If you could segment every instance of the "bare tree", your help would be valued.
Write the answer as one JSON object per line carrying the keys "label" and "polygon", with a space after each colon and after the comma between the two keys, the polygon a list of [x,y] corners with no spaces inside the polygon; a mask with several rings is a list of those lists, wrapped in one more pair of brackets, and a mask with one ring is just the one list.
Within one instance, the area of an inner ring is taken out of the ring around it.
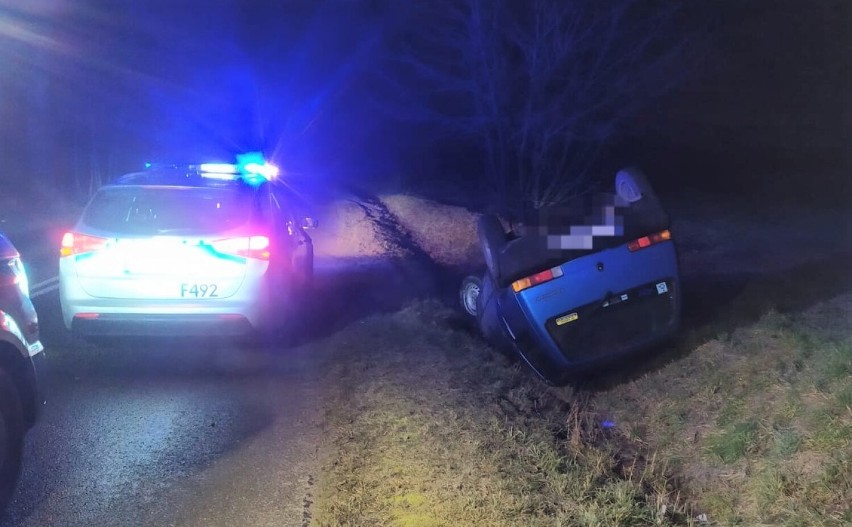
{"label": "bare tree", "polygon": [[519,199],[536,208],[559,203],[580,192],[591,177],[589,169],[600,146],[613,136],[619,125],[649,101],[674,87],[685,76],[694,36],[683,29],[679,2],[540,0],[430,0],[406,5],[401,31],[391,43],[392,53],[383,75],[402,104],[394,107],[399,116],[435,122],[448,132],[474,138],[481,147],[488,168],[487,181],[502,201]]}

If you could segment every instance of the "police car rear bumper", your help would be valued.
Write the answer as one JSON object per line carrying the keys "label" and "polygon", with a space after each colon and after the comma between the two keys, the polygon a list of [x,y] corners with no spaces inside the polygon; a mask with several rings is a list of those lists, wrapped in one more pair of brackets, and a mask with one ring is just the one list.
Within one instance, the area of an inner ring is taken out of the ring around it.
{"label": "police car rear bumper", "polygon": [[100,314],[95,317],[74,317],[70,328],[76,333],[94,336],[239,336],[251,333],[254,328],[245,316],[238,314],[122,314]]}

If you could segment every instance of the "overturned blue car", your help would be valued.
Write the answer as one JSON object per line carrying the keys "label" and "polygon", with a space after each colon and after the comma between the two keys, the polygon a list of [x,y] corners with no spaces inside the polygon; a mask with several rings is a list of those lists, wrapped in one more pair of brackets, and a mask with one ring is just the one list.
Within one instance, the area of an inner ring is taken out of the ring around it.
{"label": "overturned blue car", "polygon": [[681,288],[676,250],[669,228],[669,219],[646,177],[636,168],[618,171],[613,190],[558,208],[540,212],[534,221],[512,226],[507,230],[496,215],[484,215],[478,220],[478,235],[487,267],[481,276],[470,276],[464,279],[460,290],[460,301],[465,311],[476,319],[481,333],[495,347],[514,351],[540,376],[549,383],[563,385],[622,362],[631,355],[658,345],[671,338],[679,327],[681,315]]}

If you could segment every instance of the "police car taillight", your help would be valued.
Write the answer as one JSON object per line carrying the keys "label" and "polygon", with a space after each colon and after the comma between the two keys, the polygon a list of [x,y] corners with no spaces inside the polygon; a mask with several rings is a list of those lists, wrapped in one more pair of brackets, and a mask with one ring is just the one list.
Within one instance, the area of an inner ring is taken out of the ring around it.
{"label": "police car taillight", "polygon": [[628,249],[632,252],[645,248],[658,243],[671,240],[671,234],[669,230],[665,230],[638,239],[628,243]]}
{"label": "police car taillight", "polygon": [[211,243],[212,247],[220,253],[240,256],[262,260],[269,260],[270,256],[270,241],[267,236],[257,235],[255,236],[235,237],[216,240]]}
{"label": "police car taillight", "polygon": [[102,249],[106,246],[108,240],[104,238],[92,236],[71,232],[66,232],[63,236],[61,243],[60,256],[69,256],[73,254],[81,254],[95,252]]}

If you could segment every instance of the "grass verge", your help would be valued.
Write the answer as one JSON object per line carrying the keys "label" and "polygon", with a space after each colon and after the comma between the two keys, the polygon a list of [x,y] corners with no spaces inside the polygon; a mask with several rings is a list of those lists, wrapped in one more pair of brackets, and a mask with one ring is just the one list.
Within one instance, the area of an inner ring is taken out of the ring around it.
{"label": "grass verge", "polygon": [[[329,371],[328,432],[332,448],[316,510],[317,525],[374,526],[548,525],[593,526],[634,525],[769,525],[840,526],[852,521],[852,339],[839,328],[849,321],[852,297],[841,297],[797,317],[770,312],[756,323],[703,344],[685,358],[631,382],[595,394],[548,388],[531,379],[527,371],[489,350],[459,324],[454,313],[434,302],[418,302],[395,314],[368,319],[330,345],[337,351]],[[823,336],[822,325],[835,330]]]}
{"label": "grass verge", "polygon": [[684,358],[646,376],[596,396],[595,407],[610,416],[627,435],[669,461],[679,480],[684,496],[720,525],[852,525],[852,328],[852,295],[846,294],[797,314],[780,314],[771,310],[755,323],[703,343]]}
{"label": "grass verge", "polygon": [[461,207],[441,205],[418,197],[402,194],[382,195],[381,200],[392,214],[398,219],[406,230],[411,233],[414,240],[430,257],[436,264],[448,267],[467,267],[484,266],[480,248],[477,242],[476,225],[478,215]]}
{"label": "grass verge", "polygon": [[667,464],[628,445],[590,410],[590,402],[578,393],[561,396],[529,378],[528,373],[489,350],[461,326],[454,313],[434,302],[418,302],[391,316],[371,318],[328,342],[337,351],[329,371],[328,430],[331,449],[314,515],[317,526],[351,526],[580,525],[587,526],[692,524],[670,477]]}

